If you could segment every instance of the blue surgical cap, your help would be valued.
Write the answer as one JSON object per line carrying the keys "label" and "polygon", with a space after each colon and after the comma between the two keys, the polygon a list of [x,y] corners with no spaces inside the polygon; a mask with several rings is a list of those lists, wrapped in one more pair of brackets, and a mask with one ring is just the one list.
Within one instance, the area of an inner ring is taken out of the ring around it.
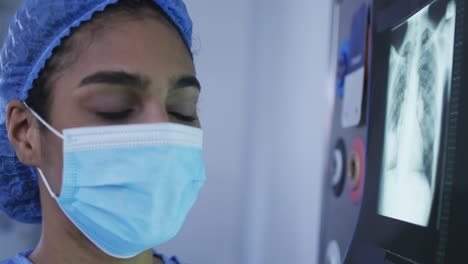
{"label": "blue surgical cap", "polygon": [[[5,41],[0,53],[0,210],[15,220],[26,223],[40,223],[42,218],[37,177],[35,169],[24,165],[18,159],[7,135],[6,124],[6,108],[9,101],[16,99],[23,101],[27,99],[29,90],[48,60],[52,55],[54,48],[60,45],[63,38],[69,36],[72,28],[79,27],[82,22],[89,21],[96,12],[102,11],[109,5],[118,2],[118,0],[27,0],[12,19]],[[186,8],[182,0],[153,0],[162,9],[177,27],[188,47],[191,48],[192,30],[192,23]]]}

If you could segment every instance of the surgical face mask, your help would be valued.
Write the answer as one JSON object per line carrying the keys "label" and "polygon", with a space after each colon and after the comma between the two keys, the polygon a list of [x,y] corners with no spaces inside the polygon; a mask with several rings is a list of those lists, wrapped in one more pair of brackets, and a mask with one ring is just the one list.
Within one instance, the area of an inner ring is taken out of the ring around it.
{"label": "surgical face mask", "polygon": [[61,134],[53,128],[31,109],[29,109],[41,123],[63,140],[63,175],[61,192],[59,197],[52,191],[42,170],[37,169],[48,191],[72,223],[99,248],[109,255],[119,258],[128,258],[167,241],[174,237],[181,227],[190,209],[196,200],[199,191],[205,179],[205,174],[202,156],[202,130],[195,128],[169,123],[113,126],[67,129]]}

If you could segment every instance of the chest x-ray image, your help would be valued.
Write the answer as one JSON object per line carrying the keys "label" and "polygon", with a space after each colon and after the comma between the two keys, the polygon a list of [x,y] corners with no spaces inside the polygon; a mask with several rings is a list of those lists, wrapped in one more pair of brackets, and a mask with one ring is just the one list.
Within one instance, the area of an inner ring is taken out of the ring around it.
{"label": "chest x-ray image", "polygon": [[389,33],[391,41],[387,90],[387,102],[383,156],[378,214],[422,226],[428,226],[435,191],[437,164],[439,154],[444,94],[450,92],[454,42],[456,6],[454,1],[435,1],[411,17],[404,23],[396,27]]}

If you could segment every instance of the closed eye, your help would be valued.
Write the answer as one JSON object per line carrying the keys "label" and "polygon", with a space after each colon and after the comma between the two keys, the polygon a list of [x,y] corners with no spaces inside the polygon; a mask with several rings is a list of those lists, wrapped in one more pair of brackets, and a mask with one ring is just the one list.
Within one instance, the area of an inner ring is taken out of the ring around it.
{"label": "closed eye", "polygon": [[185,122],[194,122],[198,120],[198,117],[194,116],[189,116],[175,112],[169,112],[169,114],[173,116],[179,120]]}

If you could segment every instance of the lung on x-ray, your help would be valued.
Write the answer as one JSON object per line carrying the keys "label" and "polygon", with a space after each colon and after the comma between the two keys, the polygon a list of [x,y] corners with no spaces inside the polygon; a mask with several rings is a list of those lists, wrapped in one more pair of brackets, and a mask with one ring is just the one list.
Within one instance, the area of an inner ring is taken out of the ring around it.
{"label": "lung on x-ray", "polygon": [[444,98],[450,91],[454,43],[456,6],[454,1],[449,1],[444,14],[437,17],[430,15],[430,5],[419,11],[402,24],[392,29],[389,62],[385,133],[381,179],[378,208],[378,214],[422,226],[428,226],[435,191],[437,167],[440,143]]}

